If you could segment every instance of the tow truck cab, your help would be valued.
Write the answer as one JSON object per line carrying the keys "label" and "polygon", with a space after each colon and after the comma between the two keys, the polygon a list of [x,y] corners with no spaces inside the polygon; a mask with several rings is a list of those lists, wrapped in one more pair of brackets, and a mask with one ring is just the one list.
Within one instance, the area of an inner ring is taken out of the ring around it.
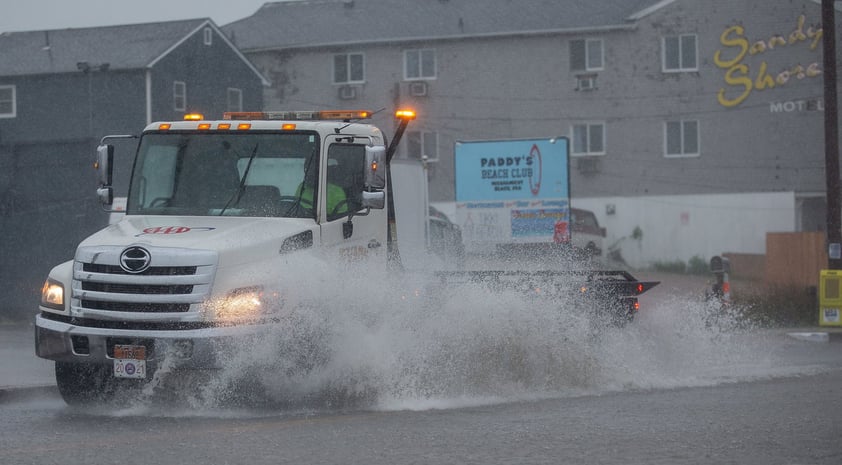
{"label": "tow truck cab", "polygon": [[[169,347],[181,346],[187,365],[214,366],[213,346],[220,338],[249,331],[273,315],[266,314],[283,289],[268,287],[299,282],[301,273],[289,260],[302,254],[327,267],[337,259],[387,260],[386,141],[378,127],[358,122],[371,116],[369,111],[316,111],[312,112],[253,112],[227,113],[222,120],[206,120],[200,116],[148,125],[139,137],[123,219],[86,238],[78,247],[73,260],[54,267],[44,285],[36,322],[36,351],[39,356],[57,361],[57,378],[63,393],[79,389],[80,366],[93,364],[107,371],[121,359],[125,352],[153,360]],[[114,149],[109,140],[134,136],[106,136],[97,151],[98,195],[107,208],[113,203],[112,172]],[[398,139],[413,113],[400,113]]]}

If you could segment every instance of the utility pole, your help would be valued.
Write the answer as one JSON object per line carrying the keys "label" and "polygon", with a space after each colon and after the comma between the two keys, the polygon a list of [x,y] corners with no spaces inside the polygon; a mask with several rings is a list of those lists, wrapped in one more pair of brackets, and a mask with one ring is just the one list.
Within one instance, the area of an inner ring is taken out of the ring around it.
{"label": "utility pole", "polygon": [[842,270],[842,205],[840,205],[840,178],[838,112],[835,30],[835,13],[834,0],[821,0],[823,43],[823,64],[825,116],[825,149],[826,183],[827,231],[828,255],[828,269],[835,270]]}
{"label": "utility pole", "polygon": [[93,85],[93,72],[96,71],[104,72],[108,70],[111,64],[107,63],[97,64],[93,65],[85,61],[81,62],[77,62],[77,69],[87,76],[88,111],[88,137],[96,141],[93,129],[94,123]]}

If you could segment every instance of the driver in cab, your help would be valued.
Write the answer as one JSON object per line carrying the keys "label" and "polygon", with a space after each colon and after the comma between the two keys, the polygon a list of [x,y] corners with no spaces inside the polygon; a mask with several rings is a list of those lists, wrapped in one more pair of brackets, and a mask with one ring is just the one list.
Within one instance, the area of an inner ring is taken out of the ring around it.
{"label": "driver in cab", "polygon": [[[327,208],[327,218],[330,220],[343,216],[348,213],[348,205],[345,191],[342,187],[332,182],[335,177],[330,174],[339,167],[335,160],[328,160],[328,167],[327,198],[326,204]],[[302,207],[311,212],[315,212],[314,203],[314,190],[317,180],[318,169],[305,169],[304,178],[297,191]]]}

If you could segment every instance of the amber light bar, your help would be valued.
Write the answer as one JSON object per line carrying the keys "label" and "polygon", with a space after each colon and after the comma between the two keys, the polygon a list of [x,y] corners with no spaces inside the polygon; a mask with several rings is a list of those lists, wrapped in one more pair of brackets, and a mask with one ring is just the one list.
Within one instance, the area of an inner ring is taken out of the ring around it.
{"label": "amber light bar", "polygon": [[254,112],[227,112],[223,113],[223,120],[278,120],[297,121],[320,120],[358,120],[371,118],[373,112],[365,110],[326,110],[324,111],[276,111]]}

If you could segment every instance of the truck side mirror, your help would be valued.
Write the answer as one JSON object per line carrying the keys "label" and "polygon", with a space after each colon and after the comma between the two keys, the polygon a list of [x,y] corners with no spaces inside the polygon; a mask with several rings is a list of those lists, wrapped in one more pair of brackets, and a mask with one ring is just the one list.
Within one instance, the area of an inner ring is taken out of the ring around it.
{"label": "truck side mirror", "polygon": [[102,205],[109,206],[113,204],[113,187],[112,189],[113,173],[114,145],[100,145],[97,149],[97,157],[95,165],[99,184],[97,191],[97,195]]}
{"label": "truck side mirror", "polygon": [[100,199],[100,203],[104,206],[112,206],[114,197],[113,194],[113,188],[110,186],[105,186],[97,189],[97,195]]}
{"label": "truck side mirror", "polygon": [[382,191],[370,192],[366,191],[362,192],[362,207],[365,208],[377,209],[381,209],[385,208],[385,192],[381,190]]}
{"label": "truck side mirror", "polygon": [[114,145],[100,145],[97,149],[97,157],[95,167],[97,171],[98,179],[100,187],[112,186],[113,165],[114,155]]}
{"label": "truck side mirror", "polygon": [[385,188],[386,182],[386,168],[385,160],[386,148],[383,146],[366,146],[365,187],[367,191],[381,190]]}

